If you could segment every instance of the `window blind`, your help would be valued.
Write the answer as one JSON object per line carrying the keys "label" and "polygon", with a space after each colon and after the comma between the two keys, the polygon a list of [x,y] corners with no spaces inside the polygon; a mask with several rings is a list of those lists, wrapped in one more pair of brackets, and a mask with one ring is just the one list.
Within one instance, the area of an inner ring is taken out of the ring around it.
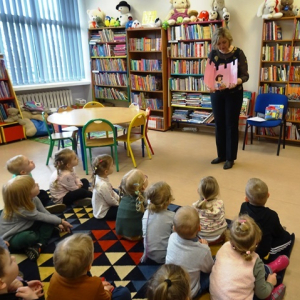
{"label": "window blind", "polygon": [[84,78],[84,70],[78,6],[78,0],[0,0],[0,51],[5,54],[7,65],[13,84],[17,86],[23,85],[53,83],[57,82],[78,81]]}

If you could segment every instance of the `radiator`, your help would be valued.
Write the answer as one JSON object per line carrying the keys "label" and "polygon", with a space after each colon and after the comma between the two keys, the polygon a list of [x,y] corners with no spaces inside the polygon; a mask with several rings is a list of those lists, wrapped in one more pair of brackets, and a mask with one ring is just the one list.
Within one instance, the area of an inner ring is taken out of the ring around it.
{"label": "radiator", "polygon": [[72,94],[71,90],[58,90],[60,91],[55,91],[39,93],[25,94],[23,94],[17,95],[18,100],[21,107],[27,102],[30,101],[34,101],[43,104],[45,108],[46,107],[50,109],[50,110],[57,111],[57,108],[61,106],[70,106],[73,104],[72,101]]}

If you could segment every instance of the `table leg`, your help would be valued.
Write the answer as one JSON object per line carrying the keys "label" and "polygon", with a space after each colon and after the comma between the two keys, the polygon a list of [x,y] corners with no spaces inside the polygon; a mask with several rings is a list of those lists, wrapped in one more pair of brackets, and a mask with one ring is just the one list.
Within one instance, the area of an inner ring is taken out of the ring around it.
{"label": "table leg", "polygon": [[84,171],[86,169],[85,162],[85,157],[84,153],[83,140],[82,131],[82,127],[78,127],[79,130],[78,131],[79,138],[80,142],[81,156],[82,160],[83,168]]}

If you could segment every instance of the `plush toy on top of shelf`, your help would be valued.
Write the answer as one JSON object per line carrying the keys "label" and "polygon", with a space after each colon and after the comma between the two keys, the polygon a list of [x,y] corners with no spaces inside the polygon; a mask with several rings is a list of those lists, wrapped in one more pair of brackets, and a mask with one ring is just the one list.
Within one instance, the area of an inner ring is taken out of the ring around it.
{"label": "plush toy on top of shelf", "polygon": [[[230,15],[225,5],[225,0],[213,0],[212,5],[212,10],[217,12],[218,14],[218,19],[222,20],[224,19],[226,21],[224,17],[226,17],[228,18],[228,14],[230,17]],[[225,8],[225,12],[224,10]],[[223,15],[225,14],[225,16]],[[225,13],[226,12],[226,15]]]}
{"label": "plush toy on top of shelf", "polygon": [[125,26],[128,21],[131,20],[132,20],[132,14],[130,12],[131,8],[129,4],[125,1],[120,1],[120,2],[116,7],[116,11],[117,9],[120,13],[119,19],[120,23],[121,26]]}
{"label": "plush toy on top of shelf", "polygon": [[19,118],[21,118],[21,114],[20,116],[19,111],[17,108],[11,107],[9,108],[7,108],[7,110],[8,118],[4,120],[4,122],[9,123],[18,121]]}
{"label": "plush toy on top of shelf", "polygon": [[213,10],[209,11],[209,20],[211,21],[219,19],[218,18],[218,12],[216,11]]}
{"label": "plush toy on top of shelf", "polygon": [[[262,17],[263,19],[280,18],[281,18],[283,14],[280,12],[279,11],[278,7],[279,3],[278,0],[264,0],[262,4],[259,6],[257,14],[257,17]],[[266,9],[267,13],[263,13]]]}
{"label": "plush toy on top of shelf", "polygon": [[99,8],[97,9],[87,10],[87,13],[89,17],[89,27],[90,29],[104,27],[105,16],[106,16],[104,12]]}
{"label": "plush toy on top of shelf", "polygon": [[174,25],[178,22],[178,18],[182,18],[182,23],[195,22],[197,19],[198,12],[194,10],[190,10],[190,1],[188,0],[184,0],[178,1],[174,0],[170,0],[171,5],[172,3],[173,8],[169,13],[166,18],[167,21],[169,25]]}
{"label": "plush toy on top of shelf", "polygon": [[281,0],[280,7],[280,11],[284,14],[282,15],[286,17],[289,16],[293,16],[295,15],[293,10],[294,6],[294,0]]}
{"label": "plush toy on top of shelf", "polygon": [[209,17],[209,12],[205,10],[202,10],[199,14],[197,19],[200,21],[208,21]]}

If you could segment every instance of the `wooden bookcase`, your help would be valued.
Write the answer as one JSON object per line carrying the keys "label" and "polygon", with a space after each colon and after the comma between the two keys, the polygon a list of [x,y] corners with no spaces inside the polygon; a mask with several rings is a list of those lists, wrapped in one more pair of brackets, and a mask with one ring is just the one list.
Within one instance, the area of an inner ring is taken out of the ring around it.
{"label": "wooden bookcase", "polygon": [[[263,25],[261,49],[260,70],[258,87],[258,93],[278,93],[287,95],[289,99],[287,122],[286,140],[291,141],[300,142],[300,137],[299,133],[300,125],[300,17],[284,17],[280,19],[263,20]],[[256,134],[258,137],[275,138],[272,134],[278,134],[279,130],[271,132],[262,127],[257,129]]]}
{"label": "wooden bookcase", "polygon": [[211,37],[213,32],[216,28],[224,25],[222,20],[214,21],[200,22],[177,25],[168,28],[168,48],[169,66],[168,70],[169,84],[169,104],[170,126],[177,124],[178,128],[180,123],[196,125],[213,125],[213,118],[209,92],[204,84],[204,73],[207,61],[208,55],[211,50]]}
{"label": "wooden bookcase", "polygon": [[93,101],[98,101],[106,105],[121,106],[128,105],[130,99],[129,94],[127,62],[126,37],[125,27],[106,27],[88,30],[89,36],[90,57],[91,71],[92,85]]}
{"label": "wooden bookcase", "polygon": [[12,84],[7,72],[3,55],[0,54],[0,83],[1,87],[0,100],[0,144],[14,141],[19,140],[26,138],[25,131],[22,125],[17,122],[4,122],[5,119],[7,119],[7,108],[14,107],[18,109],[22,118],[22,113],[19,106]]}
{"label": "wooden bookcase", "polygon": [[145,109],[149,106],[151,110],[148,127],[150,129],[165,131],[169,128],[168,105],[167,97],[168,93],[168,85],[167,76],[168,74],[166,48],[167,49],[166,31],[164,29],[155,27],[151,28],[145,28],[127,29],[128,60],[131,102],[139,104],[140,108]]}

